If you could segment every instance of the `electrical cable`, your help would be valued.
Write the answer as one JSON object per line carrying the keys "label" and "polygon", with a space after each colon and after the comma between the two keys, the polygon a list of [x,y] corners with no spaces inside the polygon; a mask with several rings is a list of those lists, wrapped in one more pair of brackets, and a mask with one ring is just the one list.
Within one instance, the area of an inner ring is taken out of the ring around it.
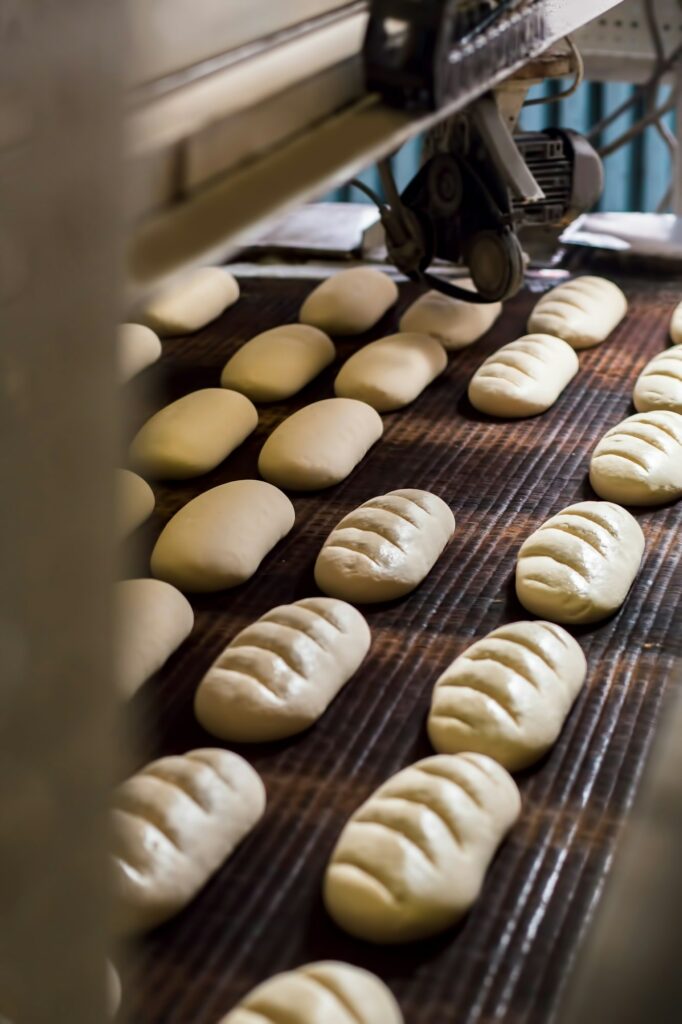
{"label": "electrical cable", "polygon": [[602,133],[604,129],[608,127],[641,99],[642,94],[646,94],[651,89],[658,86],[661,80],[674,66],[682,56],[682,43],[671,52],[671,53],[654,73],[646,83],[637,87],[633,94],[605,117],[595,124],[586,137],[591,140]]}
{"label": "electrical cable", "polygon": [[351,186],[362,192],[375,203],[379,210],[383,210],[384,206],[383,202],[377,193],[370,187],[357,178],[353,178],[347,183]]}
{"label": "electrical cable", "polygon": [[547,104],[557,102],[561,100],[566,99],[575,94],[584,80],[585,72],[585,67],[583,59],[574,41],[571,36],[567,36],[566,41],[570,49],[573,58],[574,68],[574,79],[571,85],[566,89],[559,93],[527,100],[523,105],[525,107]]}

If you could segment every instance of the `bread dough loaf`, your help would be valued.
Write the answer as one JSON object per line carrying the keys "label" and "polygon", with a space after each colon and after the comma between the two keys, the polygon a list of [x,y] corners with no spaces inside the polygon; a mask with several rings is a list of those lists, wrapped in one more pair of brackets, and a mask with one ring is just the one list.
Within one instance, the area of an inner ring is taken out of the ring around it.
{"label": "bread dough loaf", "polygon": [[116,583],[116,673],[119,692],[126,698],[131,697],[148,678],[158,671],[170,656],[191,633],[194,622],[193,611],[188,601],[174,586],[156,579],[133,579]]}
{"label": "bread dough loaf", "polygon": [[339,962],[327,961],[305,965],[294,970],[276,975],[253,989],[219,1024],[403,1024],[403,1017],[391,992],[381,980],[366,970]]}
{"label": "bread dough loaf", "polygon": [[538,301],[527,324],[529,333],[540,333],[558,336],[578,350],[594,347],[605,341],[626,315],[628,306],[626,297],[617,285],[603,278],[588,276],[574,279],[551,290]]}
{"label": "bread dough loaf", "polygon": [[624,508],[608,502],[587,501],[571,505],[547,521],[526,540],[520,549],[516,570],[516,589],[519,600],[532,613],[555,622],[572,624],[596,622],[616,611],[625,600],[639,569],[644,551],[644,536],[638,523]]}
{"label": "bread dough loaf", "polygon": [[335,273],[319,284],[308,296],[301,307],[299,318],[302,323],[312,325],[332,335],[351,335],[363,333],[373,327],[397,300],[399,292],[394,281],[384,273],[368,267],[357,267]]}
{"label": "bread dough loaf", "polygon": [[132,462],[150,477],[161,479],[186,479],[206,473],[217,466],[252,433],[258,423],[258,414],[252,402],[242,394],[221,388],[207,388],[187,394],[157,412],[143,425],[131,445],[130,456]]}
{"label": "bread dough loaf", "polygon": [[682,415],[666,410],[653,410],[631,416],[607,432],[595,449],[590,463],[590,483],[597,494],[604,499],[627,505],[657,505],[679,498],[682,494]]}
{"label": "bread dough loaf", "polygon": [[167,524],[158,539],[151,556],[152,574],[186,591],[211,592],[234,587],[247,580],[255,573],[264,557],[293,527],[295,516],[292,504],[282,492],[269,484],[256,480],[240,480],[221,485],[202,493],[180,509]]}
{"label": "bread dough loaf", "polygon": [[303,388],[334,360],[336,353],[334,345],[325,333],[312,326],[301,324],[291,324],[268,330],[254,337],[240,348],[229,360],[222,371],[221,385],[242,393],[257,402],[275,402],[291,397]]}
{"label": "bread dough loaf", "polygon": [[118,509],[119,535],[124,539],[150,517],[154,509],[155,499],[152,489],[147,482],[134,472],[126,469],[117,469],[116,474]]}
{"label": "bread dough loaf", "polygon": [[439,342],[425,334],[402,333],[389,336],[368,344],[352,355],[342,367],[335,380],[334,389],[337,396],[357,399],[366,402],[380,413],[400,409],[414,400],[447,366],[447,357],[445,351]]}
{"label": "bread dough loaf", "polygon": [[674,311],[671,319],[670,330],[670,337],[674,344],[682,344],[682,302],[680,302]]}
{"label": "bread dough loaf", "polygon": [[432,756],[403,769],[378,788],[349,819],[334,849],[324,878],[324,900],[328,911],[338,925],[352,935],[376,943],[399,943],[425,938],[449,928],[466,913],[478,896],[488,867],[498,847],[520,813],[520,795],[512,778],[500,764],[477,753]]}
{"label": "bread dough loaf", "polygon": [[480,411],[495,416],[509,418],[521,418],[543,413],[552,406],[579,369],[578,357],[570,345],[558,338],[549,335],[537,334],[526,336],[503,347],[486,359],[470,381],[468,393],[472,405]]}
{"label": "bread dough loaf", "polygon": [[282,422],[265,442],[259,456],[258,469],[262,476],[273,484],[293,490],[315,490],[335,485],[348,476],[383,433],[383,423],[377,412],[364,402],[343,398],[334,398],[316,402],[297,411]]}
{"label": "bread dough loaf", "polygon": [[[445,295],[437,291],[429,291],[417,299],[405,312],[400,321],[400,330],[426,333],[434,337],[448,350],[457,350],[468,346],[480,339],[493,325],[501,314],[503,307],[500,302],[482,304],[465,302]],[[473,283],[470,279],[456,281],[458,286],[475,291]]]}
{"label": "bread dough loaf", "polygon": [[304,599],[293,604],[276,607],[240,632],[221,653],[201,681],[195,699],[195,712],[199,721],[209,733],[224,740],[239,742],[265,742],[291,736],[309,727],[322,715],[339,691],[357,670],[369,650],[371,637],[367,622],[356,609],[342,601],[318,597]]}
{"label": "bread dough loaf", "polygon": [[239,298],[239,286],[235,278],[223,267],[205,267],[192,270],[168,287],[147,306],[143,318],[150,327],[165,336],[179,335],[196,331],[213,321]]}
{"label": "bread dough loaf", "polygon": [[128,381],[160,358],[162,351],[161,343],[156,333],[146,326],[132,323],[125,323],[118,327],[117,343],[118,355],[119,377],[123,384]]}
{"label": "bread dough loaf", "polygon": [[455,532],[455,517],[445,502],[430,492],[414,489],[403,489],[373,498],[346,515],[333,530],[323,545],[315,563],[315,581],[325,593],[355,603],[370,603],[391,600],[407,594],[420,584],[433,567]]}
{"label": "bread dough loaf", "polygon": [[645,412],[651,410],[669,410],[682,414],[682,347],[674,347],[666,350],[658,354],[647,364],[636,382],[633,394],[633,402],[638,412]]}
{"label": "bread dough loaf", "polygon": [[433,691],[427,727],[432,746],[440,753],[452,754],[473,751],[490,756],[510,771],[518,771],[532,764],[545,754],[557,739],[567,716],[585,680],[586,662],[581,648],[574,638],[559,626],[547,622],[514,622],[500,627],[472,645],[453,661],[437,681]]}
{"label": "bread dough loaf", "polygon": [[265,791],[260,778],[251,766],[236,754],[221,749],[197,749],[180,756],[165,757],[151,763],[117,788],[112,800],[114,908],[117,932],[127,934],[148,930],[172,917],[189,903],[261,818],[265,807]]}

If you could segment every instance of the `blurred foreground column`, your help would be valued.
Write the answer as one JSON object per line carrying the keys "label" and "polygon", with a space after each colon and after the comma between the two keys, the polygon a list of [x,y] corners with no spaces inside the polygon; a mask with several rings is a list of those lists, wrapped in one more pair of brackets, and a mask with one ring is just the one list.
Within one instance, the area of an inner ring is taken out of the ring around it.
{"label": "blurred foreground column", "polygon": [[116,426],[113,326],[118,316],[119,250],[121,4],[95,0],[0,0],[0,1016],[24,1024],[89,1024],[105,1020],[106,882],[104,811],[112,751],[109,583],[113,573],[112,466]]}

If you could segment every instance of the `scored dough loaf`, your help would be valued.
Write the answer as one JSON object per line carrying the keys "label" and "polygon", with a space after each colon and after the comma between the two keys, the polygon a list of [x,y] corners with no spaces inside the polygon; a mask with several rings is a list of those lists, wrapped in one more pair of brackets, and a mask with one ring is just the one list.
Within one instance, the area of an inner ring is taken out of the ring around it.
{"label": "scored dough loaf", "polygon": [[116,584],[116,675],[119,692],[125,697],[131,697],[147,679],[159,669],[192,631],[194,620],[192,608],[186,598],[173,586],[160,580],[143,578],[122,581]]}
{"label": "scored dough loaf", "polygon": [[340,690],[356,671],[366,656],[371,640],[369,628],[363,616],[352,606],[342,601],[320,597],[304,599],[293,604],[276,607],[238,633],[218,657],[201,681],[195,697],[195,716],[208,732],[224,740],[239,742],[265,742],[291,736],[307,728],[320,717]]}
{"label": "scored dough loaf", "polygon": [[368,267],[357,267],[335,273],[319,284],[308,296],[301,307],[299,318],[302,323],[314,326],[332,335],[351,335],[363,333],[373,327],[397,300],[399,292],[394,281],[384,273]]}
{"label": "scored dough loaf", "polygon": [[251,991],[219,1024],[403,1024],[403,1017],[391,992],[379,978],[364,969],[335,961],[324,961],[305,965],[270,978]]}
{"label": "scored dough loaf", "polygon": [[117,469],[116,474],[117,479],[116,483],[118,512],[119,534],[122,538],[129,536],[134,530],[149,518],[155,508],[155,499],[153,491],[149,484],[137,474],[127,469]]}
{"label": "scored dough loaf", "polygon": [[430,571],[454,534],[455,518],[447,504],[435,494],[418,489],[402,489],[372,498],[345,516],[332,531],[324,543],[315,563],[315,580],[321,590],[332,596],[356,603],[372,603],[395,599],[408,593],[418,586]]}
{"label": "scored dough loaf", "polygon": [[644,551],[644,536],[639,525],[630,513],[615,503],[588,501],[571,505],[548,520],[525,541],[520,550],[516,570],[516,591],[521,604],[532,613],[555,622],[575,624],[596,622],[616,611],[625,600],[639,569]]}
{"label": "scored dough loaf", "polygon": [[157,540],[151,556],[151,568],[153,575],[187,591],[210,592],[233,587],[247,580],[254,574],[265,556],[293,527],[295,518],[294,508],[286,495],[268,483],[256,480],[240,480],[221,485],[202,493],[180,509],[167,524]]}
{"label": "scored dough loaf", "polygon": [[[480,339],[492,326],[500,316],[503,308],[502,303],[498,302],[480,304],[467,302],[447,296],[437,291],[429,291],[417,299],[405,312],[400,321],[400,331],[426,333],[437,339],[448,350],[457,350],[468,346]],[[475,287],[470,279],[456,281],[458,286],[474,291]]]}
{"label": "scored dough loaf", "polygon": [[528,332],[553,335],[562,339],[578,350],[594,347],[605,341],[626,315],[628,306],[627,300],[620,288],[612,282],[600,277],[586,276],[577,278],[556,287],[541,297],[531,314],[528,324]]}
{"label": "scored dough loaf", "polygon": [[488,755],[511,771],[521,770],[541,758],[557,739],[586,676],[586,659],[577,641],[559,626],[547,622],[514,622],[499,628],[466,649],[442,674],[435,684],[427,725],[429,737],[435,750],[449,754],[472,751]]}
{"label": "scored dough loaf", "polygon": [[669,410],[682,414],[682,346],[668,349],[658,354],[645,366],[636,383],[633,394],[633,403],[638,412],[644,412],[652,410]]}
{"label": "scored dough loaf", "polygon": [[239,286],[232,274],[223,267],[204,267],[192,270],[170,285],[147,306],[143,318],[150,327],[167,336],[191,333],[198,330],[214,320],[239,299]]}
{"label": "scored dough loaf", "polygon": [[125,935],[156,927],[183,909],[196,895],[260,819],[265,807],[265,791],[260,777],[246,761],[234,753],[218,749],[197,749],[180,756],[164,757],[149,764],[114,790],[112,803],[114,907],[116,930]]}
{"label": "scored dough loaf", "polygon": [[119,373],[119,379],[124,384],[159,359],[162,353],[161,343],[156,333],[146,326],[132,323],[126,323],[118,326],[117,339],[117,349]]}
{"label": "scored dough loaf", "polygon": [[301,324],[291,324],[268,330],[254,337],[240,348],[228,361],[222,371],[221,380],[222,387],[231,388],[258,402],[273,402],[283,400],[296,394],[334,360],[336,353],[333,342],[325,333],[312,326]]}
{"label": "scored dough loaf", "polygon": [[471,379],[468,390],[469,399],[474,407],[485,414],[508,418],[528,417],[544,412],[552,406],[579,369],[578,357],[570,345],[558,338],[548,335],[536,334],[527,336],[504,346],[484,361]]}
{"label": "scored dough loaf", "polygon": [[426,334],[402,333],[382,338],[365,346],[352,355],[342,367],[334,383],[335,394],[340,397],[354,398],[366,402],[380,413],[400,409],[414,400],[447,366],[447,357],[444,349],[440,343]]}
{"label": "scored dough loaf", "polygon": [[631,416],[607,432],[595,448],[590,465],[590,483],[597,494],[604,499],[627,505],[657,505],[679,498],[682,494],[682,415],[668,410],[653,410]]}
{"label": "scored dough loaf", "polygon": [[258,470],[265,479],[276,485],[293,490],[314,490],[333,486],[348,476],[383,433],[383,423],[377,412],[364,402],[343,398],[333,398],[316,402],[297,411],[282,422],[267,439],[261,450],[258,462]]}
{"label": "scored dough loaf", "polygon": [[160,410],[145,423],[135,437],[130,448],[130,460],[144,472],[156,479],[186,479],[206,473],[217,466],[251,434],[258,424],[258,414],[252,402],[242,394],[221,388],[207,388],[186,394]]}
{"label": "scored dough loaf", "polygon": [[324,902],[335,923],[352,935],[375,943],[393,944],[425,938],[452,926],[468,911],[478,896],[488,867],[500,843],[520,814],[520,795],[512,778],[500,764],[476,752],[429,757],[403,769],[378,788],[349,819],[332,853],[324,878]]}
{"label": "scored dough loaf", "polygon": [[682,344],[682,301],[676,307],[672,314],[670,326],[670,335],[671,339],[674,344]]}

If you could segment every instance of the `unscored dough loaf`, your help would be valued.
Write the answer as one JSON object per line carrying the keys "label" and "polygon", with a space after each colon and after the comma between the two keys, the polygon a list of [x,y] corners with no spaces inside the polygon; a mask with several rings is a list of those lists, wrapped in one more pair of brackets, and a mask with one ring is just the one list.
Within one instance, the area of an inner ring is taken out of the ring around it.
{"label": "unscored dough loaf", "polygon": [[[447,296],[437,291],[429,291],[417,299],[405,312],[400,321],[400,330],[414,332],[426,333],[434,337],[448,350],[457,350],[468,346],[480,339],[494,324],[503,310],[502,302],[480,304],[467,302]],[[470,279],[456,281],[458,286],[474,291],[475,287]]]}
{"label": "unscored dough loaf", "polygon": [[369,267],[357,267],[337,272],[319,284],[308,296],[301,307],[299,318],[302,323],[312,325],[332,335],[350,335],[363,333],[373,327],[397,300],[398,292],[396,284],[388,275]]}
{"label": "unscored dough loaf", "polygon": [[363,347],[353,354],[342,367],[334,383],[335,394],[340,397],[353,398],[366,402],[380,413],[400,409],[414,400],[447,366],[447,355],[441,344],[429,335],[413,333],[401,333],[382,338]]}
{"label": "unscored dough loaf", "polygon": [[305,324],[291,324],[268,330],[254,337],[241,347],[229,360],[222,371],[221,382],[222,387],[231,388],[247,396],[255,402],[273,402],[283,400],[297,393],[334,360],[336,352],[333,342],[323,331]]}
{"label": "unscored dough loaf", "polygon": [[682,344],[682,302],[680,302],[673,312],[670,327],[670,337],[674,344]]}
{"label": "unscored dough loaf", "polygon": [[383,423],[377,412],[366,403],[346,398],[334,398],[316,402],[297,411],[282,422],[267,439],[259,455],[258,470],[264,478],[274,484],[292,490],[314,490],[333,486],[348,476],[383,433]]}
{"label": "unscored dough loaf", "polygon": [[155,508],[155,497],[152,489],[148,483],[137,474],[127,469],[117,469],[116,474],[116,479],[119,531],[122,538],[129,536],[134,530],[149,518]]}
{"label": "unscored dough loaf", "polygon": [[130,934],[150,929],[172,917],[189,903],[261,818],[265,807],[265,791],[260,777],[246,761],[234,753],[219,749],[197,749],[180,756],[164,757],[149,764],[117,788],[112,800],[114,905],[116,929],[119,933]]}
{"label": "unscored dough loaf", "polygon": [[236,302],[239,296],[239,285],[231,273],[223,267],[205,267],[192,270],[170,285],[147,306],[143,318],[149,326],[163,335],[170,336],[194,332],[216,319],[230,306]]}
{"label": "unscored dough loaf", "polygon": [[356,603],[371,603],[397,599],[417,587],[430,571],[454,534],[455,518],[447,504],[434,493],[416,489],[402,489],[372,498],[345,516],[332,531],[324,543],[315,563],[315,580],[320,589],[329,595]]}
{"label": "unscored dough loaf", "polygon": [[669,410],[682,414],[682,346],[670,348],[654,356],[644,368],[636,382],[633,394],[633,403],[638,412],[644,412],[652,410]]}
{"label": "unscored dough loaf", "polygon": [[258,480],[240,480],[221,485],[202,493],[180,509],[167,524],[158,539],[151,556],[152,574],[186,591],[211,592],[234,587],[247,580],[255,573],[264,557],[293,527],[295,518],[293,505],[281,491],[269,484]]}
{"label": "unscored dough loaf", "polygon": [[115,602],[117,615],[116,630],[116,672],[118,691],[126,698],[131,697],[147,679],[160,669],[169,657],[191,633],[194,622],[193,610],[186,598],[173,586],[160,580],[143,578],[122,581],[116,584]]}
{"label": "unscored dough loaf", "polygon": [[160,410],[147,421],[137,434],[130,447],[130,460],[143,472],[156,479],[186,479],[206,473],[217,466],[251,434],[258,424],[258,413],[252,402],[240,393],[222,388],[207,388],[186,394]]}
{"label": "unscored dough loaf", "polygon": [[366,970],[340,962],[328,961],[308,964],[270,978],[251,991],[219,1024],[403,1024],[403,1017],[391,992],[381,980]]}
{"label": "unscored dough loaf", "polygon": [[556,337],[540,334],[526,336],[503,347],[486,359],[471,379],[468,390],[469,400],[476,409],[490,415],[508,418],[523,418],[543,413],[552,406],[579,369],[578,357],[570,345]]}
{"label": "unscored dough loaf", "polygon": [[490,756],[510,771],[522,770],[542,757],[557,739],[567,716],[585,680],[586,660],[581,648],[575,639],[559,626],[548,622],[512,622],[493,631],[467,648],[440,676],[434,687],[427,726],[431,743],[439,753],[454,754],[470,750]]}
{"label": "unscored dough loaf", "polygon": [[224,740],[239,742],[266,742],[291,736],[309,727],[321,716],[340,690],[358,669],[369,649],[371,638],[368,625],[359,611],[343,601],[320,597],[313,597],[273,609],[238,633],[218,657],[201,681],[195,697],[195,714],[207,732]]}
{"label": "unscored dough loaf", "polygon": [[125,383],[160,358],[162,351],[161,343],[156,333],[148,327],[133,323],[125,323],[118,327],[117,341],[119,374],[120,381]]}
{"label": "unscored dough loaf", "polygon": [[627,299],[619,287],[612,282],[600,277],[586,276],[574,279],[558,286],[541,297],[531,314],[528,324],[528,332],[553,335],[562,339],[578,350],[594,347],[605,341],[626,315],[628,307]]}
{"label": "unscored dough loaf", "polygon": [[526,540],[520,549],[516,570],[516,593],[523,606],[532,613],[553,622],[575,624],[596,622],[616,611],[625,600],[639,569],[644,551],[644,536],[638,522],[624,508],[609,502],[588,501],[571,505],[549,519]]}
{"label": "unscored dough loaf", "polygon": [[520,813],[520,795],[512,778],[500,764],[478,753],[464,753],[429,757],[403,769],[378,788],[350,818],[333,850],[324,879],[324,903],[335,922],[352,935],[371,942],[390,944],[413,941],[434,935],[456,923],[477,899],[493,855]]}
{"label": "unscored dough loaf", "polygon": [[658,505],[682,497],[682,415],[668,410],[653,410],[631,416],[607,432],[595,448],[590,465],[590,483],[597,494],[604,499],[626,505]]}

